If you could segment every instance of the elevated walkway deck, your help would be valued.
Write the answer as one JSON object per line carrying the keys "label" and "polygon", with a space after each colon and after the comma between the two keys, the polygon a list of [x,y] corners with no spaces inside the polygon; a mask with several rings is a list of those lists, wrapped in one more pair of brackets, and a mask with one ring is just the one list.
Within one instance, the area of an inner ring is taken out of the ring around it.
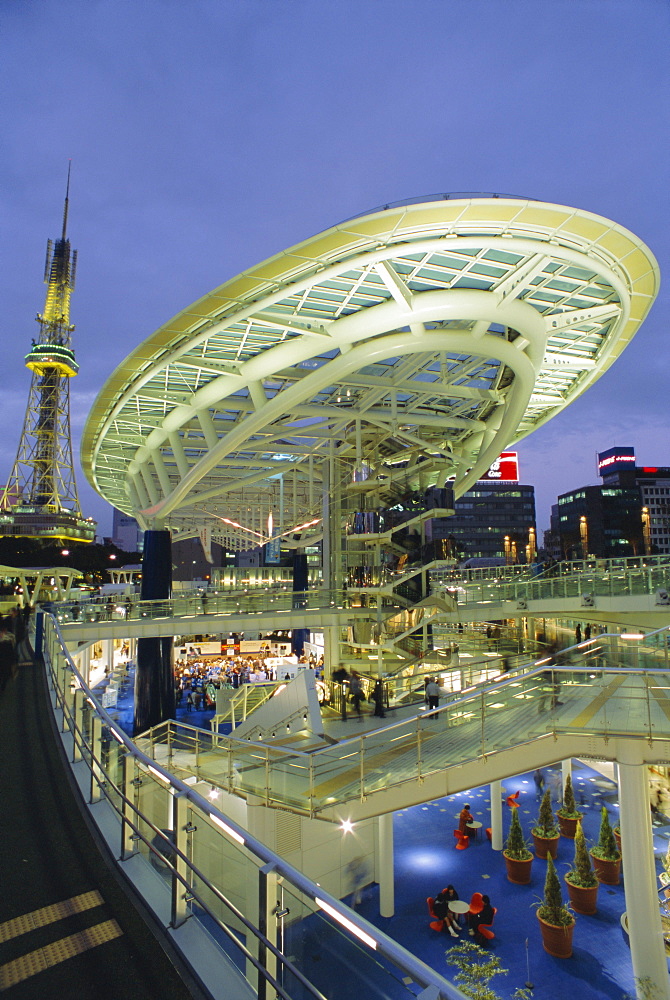
{"label": "elevated walkway deck", "polygon": [[[616,760],[619,740],[643,741],[648,763],[665,763],[670,756],[670,676],[667,669],[667,630],[662,630],[641,653],[638,641],[602,636],[563,653],[564,666],[547,666],[541,662],[451,699],[435,713],[400,710],[407,717],[378,728],[351,735],[358,722],[324,722],[324,732],[338,744],[312,752],[289,752],[273,743],[251,743],[194,730],[181,724],[164,723],[140,741],[146,752],[170,768],[177,768],[239,796],[257,796],[268,804],[335,821],[343,817],[361,819],[451,794],[516,772],[574,756]],[[567,663],[567,657],[578,659],[576,664]]]}

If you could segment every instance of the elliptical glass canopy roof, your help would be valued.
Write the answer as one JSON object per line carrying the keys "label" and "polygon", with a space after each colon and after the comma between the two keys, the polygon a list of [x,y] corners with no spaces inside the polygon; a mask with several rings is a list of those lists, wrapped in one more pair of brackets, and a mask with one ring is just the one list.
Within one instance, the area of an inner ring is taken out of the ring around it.
{"label": "elliptical glass canopy roof", "polygon": [[420,490],[452,478],[459,497],[504,450],[557,414],[608,369],[636,333],[658,292],[659,276],[655,257],[636,236],[607,219],[574,208],[509,197],[458,195],[398,204],[350,219],[245,271],[180,312],[139,346],[108,379],[94,404],[82,440],[82,463],[88,479],[107,501],[146,524],[165,523],[180,537],[245,517],[247,511],[273,509],[281,479],[297,524],[320,517],[324,482],[333,485],[335,463],[342,459],[374,481]]}

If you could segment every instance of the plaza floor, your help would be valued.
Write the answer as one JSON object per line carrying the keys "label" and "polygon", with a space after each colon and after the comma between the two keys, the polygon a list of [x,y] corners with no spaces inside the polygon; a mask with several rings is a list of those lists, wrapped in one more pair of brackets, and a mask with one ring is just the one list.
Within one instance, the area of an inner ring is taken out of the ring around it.
{"label": "plaza floor", "polygon": [[[490,825],[490,800],[488,786],[399,811],[394,816],[395,866],[395,915],[390,918],[380,917],[378,886],[367,888],[357,909],[363,916],[447,978],[453,978],[457,969],[449,964],[449,950],[457,942],[447,934],[432,931],[425,901],[451,882],[461,898],[468,900],[474,891],[487,893],[498,910],[494,923],[495,938],[488,946],[508,972],[496,978],[493,987],[502,1000],[510,999],[516,988],[532,982],[532,995],[543,1000],[561,1000],[573,994],[584,1000],[621,1000],[635,994],[628,941],[620,925],[625,906],[624,884],[600,887],[597,914],[577,917],[573,956],[568,960],[552,958],[543,950],[535,912],[544,884],[546,861],[534,860],[531,885],[518,887],[507,880],[502,853],[494,851],[484,835],[464,851],[455,851],[453,835],[454,823],[464,802],[469,802],[475,818],[486,827]],[[576,800],[584,813],[583,826],[588,842],[597,840],[601,806],[606,806],[613,826],[618,822],[618,800],[611,765],[603,764],[600,771],[579,761],[572,762]],[[528,839],[539,805],[532,774],[521,774],[503,782],[507,795],[519,791],[519,816]],[[654,822],[654,846],[658,873],[670,839],[670,819],[662,812]],[[363,722],[332,720],[328,725],[329,734],[337,740],[377,725],[379,721],[366,717]],[[190,711],[183,704],[177,708],[177,719],[208,730],[212,712]],[[132,688],[130,684],[116,705],[120,724],[132,732]],[[562,837],[556,864],[560,877],[567,870],[573,858],[573,842]],[[560,764],[544,770],[547,785],[555,789],[554,809],[560,805],[557,796],[560,785]],[[504,808],[505,833],[510,811]]]}

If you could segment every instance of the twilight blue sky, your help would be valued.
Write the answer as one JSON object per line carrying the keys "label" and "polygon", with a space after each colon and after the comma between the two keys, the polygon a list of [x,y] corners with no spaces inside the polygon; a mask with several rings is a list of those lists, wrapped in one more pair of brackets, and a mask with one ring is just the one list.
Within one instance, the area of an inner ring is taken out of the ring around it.
{"label": "twilight blue sky", "polygon": [[[595,452],[616,445],[634,445],[640,464],[670,465],[670,342],[669,81],[670,5],[664,0],[130,0],[4,0],[0,5],[0,173],[3,246],[0,293],[2,304],[0,483],[9,475],[16,452],[29,389],[29,372],[22,366],[44,298],[42,275],[46,238],[59,236],[67,161],[73,160],[69,236],[80,257],[72,312],[80,374],[72,384],[72,420],[78,466],[79,433],[99,388],[121,359],[170,316],[239,271],[352,215],[394,200],[447,191],[498,191],[579,207],[608,217],[640,236],[657,256],[665,282],[651,315],[618,363],[583,397],[519,447],[522,479],[536,486],[538,528],[543,531],[558,493],[596,481]],[[77,473],[83,512],[98,517],[100,534],[111,532],[110,509]]]}

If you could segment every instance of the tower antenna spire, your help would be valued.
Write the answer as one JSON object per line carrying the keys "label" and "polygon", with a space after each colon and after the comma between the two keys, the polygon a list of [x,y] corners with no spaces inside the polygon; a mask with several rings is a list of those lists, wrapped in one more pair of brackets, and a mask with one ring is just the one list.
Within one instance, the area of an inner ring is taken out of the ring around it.
{"label": "tower antenna spire", "polygon": [[66,232],[69,207],[69,193],[70,183],[71,163],[71,158],[68,162],[68,170],[66,192],[63,215],[62,240],[66,240]]}

